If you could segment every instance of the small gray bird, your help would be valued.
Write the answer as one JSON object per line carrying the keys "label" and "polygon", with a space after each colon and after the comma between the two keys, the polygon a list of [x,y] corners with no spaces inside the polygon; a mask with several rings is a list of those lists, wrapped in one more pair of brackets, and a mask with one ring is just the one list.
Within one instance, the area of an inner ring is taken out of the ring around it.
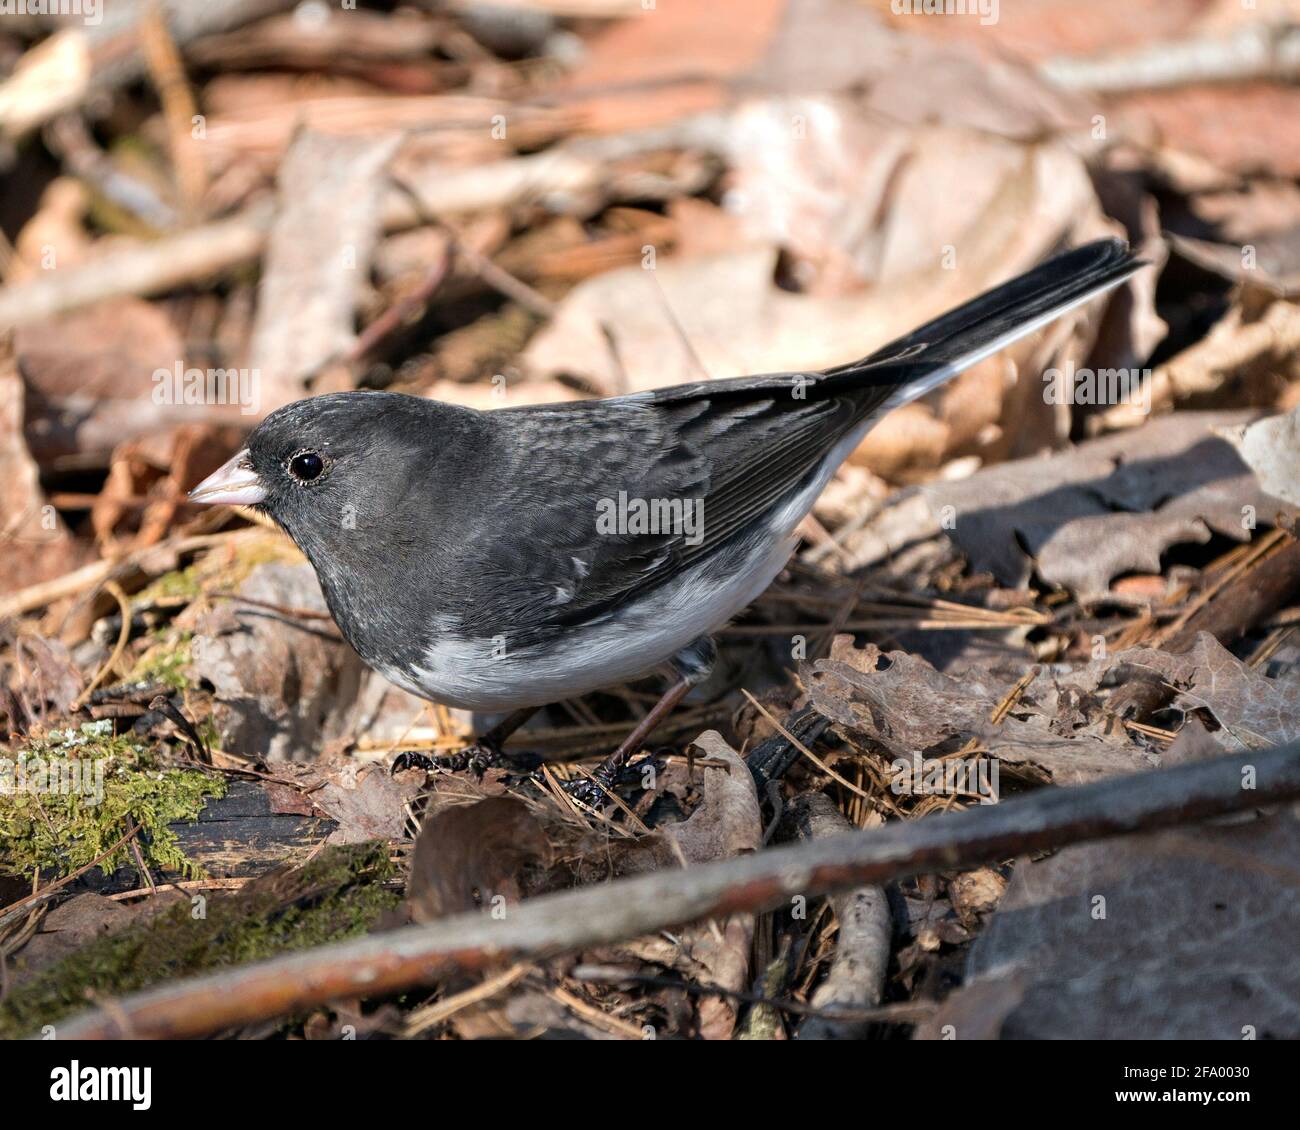
{"label": "small gray bird", "polygon": [[934,389],[961,371],[1126,279],[1143,265],[1118,241],[1103,240],[1069,251],[972,300],[859,361],[815,373],[786,373],[693,383],[607,399],[484,412],[382,391],[329,394],[290,404],[270,414],[250,435],[246,447],[191,492],[193,502],[253,505],[281,525],[314,566],[334,620],[364,661],[395,684],[424,698],[472,710],[511,713],[458,759],[480,770],[500,756],[500,744],[536,707],[628,680],[669,662],[678,677],[658,704],[577,794],[596,802],[653,728],[707,671],[714,652],[708,636],[758,596],[780,572],[795,546],[794,531],[834,472],[881,415]]}

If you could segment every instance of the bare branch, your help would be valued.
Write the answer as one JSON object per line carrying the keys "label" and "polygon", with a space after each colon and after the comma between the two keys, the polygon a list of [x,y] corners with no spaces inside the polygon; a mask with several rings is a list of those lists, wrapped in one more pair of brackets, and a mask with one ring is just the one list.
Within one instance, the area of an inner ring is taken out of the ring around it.
{"label": "bare branch", "polygon": [[776,907],[796,895],[815,896],[938,870],[963,869],[1027,852],[1192,822],[1300,797],[1300,741],[1276,749],[1244,753],[1159,771],[1112,778],[1082,787],[1045,789],[1003,804],[755,853],[702,867],[653,874],[528,901],[501,921],[476,913],[324,947],[150,990],[112,1003],[61,1026],[59,1038],[193,1038],[346,997],[379,996],[460,972],[487,971],[511,962],[539,960],[703,919]]}
{"label": "bare branch", "polygon": [[[881,885],[865,885],[833,897],[832,903],[839,928],[835,954],[825,979],[818,987],[809,1002],[818,1010],[830,1010],[827,1016],[815,1011],[797,1027],[798,1039],[863,1039],[869,1024],[863,1020],[844,1020],[835,1015],[840,1010],[864,1010],[880,1004],[890,953],[892,921],[886,893]],[[853,834],[855,829],[824,792],[800,795],[787,809],[786,820],[796,838],[813,841]]]}

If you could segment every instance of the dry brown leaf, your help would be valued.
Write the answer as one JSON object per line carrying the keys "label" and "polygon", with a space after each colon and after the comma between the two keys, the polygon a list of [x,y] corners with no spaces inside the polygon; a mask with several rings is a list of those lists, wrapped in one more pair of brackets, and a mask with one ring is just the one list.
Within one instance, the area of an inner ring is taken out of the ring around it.
{"label": "dry brown leaf", "polygon": [[[1300,111],[1300,90],[1281,83],[1259,82],[1230,84],[1206,83],[1163,90],[1139,91],[1108,100],[1115,119],[1140,119],[1152,126],[1165,146],[1207,159],[1214,167],[1236,175],[1264,173],[1284,177],[1300,176],[1300,138],[1293,126]],[[1238,128],[1232,123],[1249,122],[1249,128]]]}
{"label": "dry brown leaf", "polygon": [[[1102,216],[1090,178],[1077,154],[1057,142],[1028,147],[965,130],[936,127],[904,128],[865,113],[846,99],[791,98],[749,103],[738,112],[731,142],[734,183],[726,199],[751,240],[715,255],[660,257],[653,265],[617,269],[582,282],[563,300],[557,316],[532,339],[522,358],[530,374],[577,377],[607,396],[698,379],[765,372],[810,371],[856,358],[1036,263],[1061,245],[1116,232]],[[999,459],[1061,443],[1071,430],[1070,408],[1048,405],[1038,375],[1048,367],[1082,366],[1099,324],[1092,309],[1074,315],[983,363],[932,399],[938,410],[917,404],[881,423],[854,456],[856,462],[890,478],[933,468],[959,453]],[[1110,335],[1128,359],[1156,337],[1152,285],[1131,289]],[[796,255],[791,268],[806,292],[796,294],[775,284],[779,245]],[[941,210],[927,206],[931,185],[961,181],[964,190]],[[792,139],[790,121],[805,123]]]}
{"label": "dry brown leaf", "polygon": [[1197,715],[1189,715],[1173,740],[1165,750],[1162,759],[1162,764],[1168,767],[1211,758],[1223,755],[1227,750],[1206,727]]}
{"label": "dry brown leaf", "polygon": [[1172,0],[1149,6],[1134,5],[1130,0],[1095,0],[1084,7],[1073,0],[1039,0],[1032,4],[1003,3],[997,7],[996,46],[990,43],[990,26],[981,21],[977,4],[970,16],[953,18],[920,18],[904,13],[894,14],[892,0],[872,0],[872,4],[896,30],[967,43],[973,47],[1012,54],[1037,62],[1059,55],[1087,55],[1124,50],[1146,43],[1158,43],[1182,35],[1194,27],[1206,8],[1206,0]]}
{"label": "dry brown leaf", "polygon": [[879,14],[850,0],[763,0],[759,4],[730,0],[719,5],[660,4],[649,18],[623,20],[592,38],[585,59],[557,83],[556,93],[580,111],[586,129],[613,131],[662,124],[725,106],[732,91],[796,93],[861,90],[866,104],[881,116],[915,123],[937,121],[1028,139],[1080,120],[1083,104],[1048,86],[1027,69],[964,43],[941,43],[920,33],[923,20],[889,23]]}
{"label": "dry brown leaf", "polygon": [[1153,673],[1178,690],[1174,705],[1187,711],[1203,710],[1212,715],[1222,729],[1215,737],[1226,749],[1258,749],[1300,739],[1300,678],[1293,672],[1290,678],[1269,678],[1238,660],[1209,633],[1200,632],[1189,650],[1178,654],[1151,649],[1131,649],[1115,655],[1114,665],[1126,665]]}
{"label": "dry brown leaf", "polygon": [[132,907],[93,892],[84,892],[53,908],[41,921],[38,931],[19,952],[9,972],[10,978],[21,979],[74,954],[80,949],[131,925],[139,919],[141,907]]}
{"label": "dry brown leaf", "polygon": [[406,838],[406,805],[419,794],[419,782],[390,774],[386,765],[378,764],[362,765],[350,758],[323,758],[312,767],[317,773],[329,772],[328,778],[310,794],[313,803],[337,825],[326,841],[332,844],[361,843],[376,839],[399,840]]}
{"label": "dry brown leaf", "polygon": [[414,921],[424,922],[459,912],[480,909],[496,914],[521,900],[520,873],[527,866],[550,866],[551,846],[540,823],[521,800],[505,796],[482,799],[475,803],[437,809],[426,818],[416,842],[407,893]]}
{"label": "dry brown leaf", "polygon": [[1295,1039],[1300,1037],[1300,966],[1294,961],[1293,942],[1300,925],[1300,900],[1295,899],[1295,861],[1300,851],[1300,825],[1289,811],[1263,819],[1177,830],[1067,848],[1046,860],[1020,862],[996,914],[971,951],[967,982],[918,1030],[917,1038],[1220,1039]]}
{"label": "dry brown leaf", "polygon": [[1294,506],[1300,506],[1300,407],[1292,412],[1266,418],[1247,425],[1238,425],[1223,432],[1224,437],[1235,447],[1243,460],[1254,472],[1262,488],[1269,494]]}
{"label": "dry brown leaf", "polygon": [[1227,279],[1260,287],[1287,298],[1300,297],[1300,225],[1278,233],[1251,236],[1239,243],[1226,244],[1174,234],[1170,237],[1174,248],[1187,259]]}
{"label": "dry brown leaf", "polygon": [[1007,880],[995,870],[985,867],[956,875],[948,884],[948,892],[955,909],[962,915],[983,914],[993,910],[998,904],[1007,886]]}
{"label": "dry brown leaf", "polygon": [[179,425],[222,420],[232,424],[249,422],[238,404],[184,404],[157,390],[174,391],[175,380],[165,386],[153,378],[160,369],[168,375],[187,368],[184,346],[174,325],[160,306],[132,298],[113,299],[61,317],[20,327],[15,333],[14,346],[30,393],[26,434],[34,455],[43,465],[62,455],[76,455],[80,461],[108,460],[110,454],[120,443]]}
{"label": "dry brown leaf", "polygon": [[1293,231],[1300,222],[1300,186],[1290,180],[1270,179],[1253,179],[1229,189],[1195,194],[1187,203],[1190,212],[1200,223],[1210,225],[1219,239],[1239,247],[1263,236],[1278,236]]}
{"label": "dry brown leaf", "polygon": [[1062,93],[1013,60],[961,43],[942,43],[919,33],[921,23],[948,23],[952,20],[915,19],[893,26],[861,4],[847,0],[789,0],[778,32],[772,39],[762,60],[747,74],[744,88],[792,93],[863,90],[865,107],[882,118],[914,124],[937,122],[1028,141],[1088,121],[1088,103]]}
{"label": "dry brown leaf", "polygon": [[251,353],[261,381],[261,407],[265,412],[303,396],[306,378],[351,345],[358,296],[366,281],[371,255],[380,226],[380,201],[385,185],[380,174],[396,150],[401,136],[389,133],[367,138],[339,137],[303,131],[291,147],[279,171],[280,210],[271,232],[263,272]]}
{"label": "dry brown leaf", "polygon": [[[1020,776],[1063,783],[1080,783],[1100,777],[1148,769],[1157,760],[1096,711],[1091,718],[1078,714],[1079,689],[1066,680],[1042,675],[1020,694],[1011,713],[998,725],[989,719],[1016,681],[971,669],[957,679],[937,671],[924,660],[900,651],[883,653],[871,643],[858,650],[849,636],[836,637],[830,657],[804,667],[801,677],[813,704],[851,744],[884,749],[894,760],[952,752],[971,737],[1005,768],[1015,769]],[[1101,671],[1080,676],[1085,686],[1095,689]]]}
{"label": "dry brown leaf", "polygon": [[336,823],[325,842],[332,844],[362,843],[375,839],[398,840],[406,838],[407,806],[420,794],[421,786],[413,774],[391,775],[383,764],[366,764],[335,748],[326,747],[308,764],[277,765],[277,779],[262,786],[271,813],[324,816]]}
{"label": "dry brown leaf", "polygon": [[1243,423],[1244,414],[1184,412],[1151,420],[1143,428],[1089,441],[1067,451],[988,468],[962,481],[935,483],[925,489],[929,505],[977,570],[990,572],[1006,584],[1024,584],[1034,569],[1047,583],[1062,586],[1087,599],[1106,594],[1111,578],[1126,571],[1161,572],[1161,554],[1174,544],[1208,542],[1212,530],[1243,542],[1251,537],[1252,522],[1268,523],[1277,509],[1227,442],[1214,429]]}
{"label": "dry brown leaf", "polygon": [[[1150,378],[1150,407],[1157,412],[1177,407],[1224,408],[1272,405],[1300,380],[1300,305],[1248,283],[1226,315],[1202,339],[1155,368]],[[1107,429],[1138,426],[1145,416],[1137,405],[1120,404],[1101,412],[1101,419]]]}
{"label": "dry brown leaf", "polygon": [[[155,544],[172,531],[184,504],[187,490],[226,461],[242,443],[242,430],[231,427],[221,428],[209,423],[180,426],[164,432],[155,432],[119,445],[111,458],[108,478],[92,506],[91,519],[97,540],[108,549],[125,540],[135,547]],[[143,507],[138,500],[147,499]]]}
{"label": "dry brown leaf", "polygon": [[[659,3],[653,11],[612,23],[587,40],[583,59],[556,83],[556,92],[581,115],[586,130],[617,131],[664,123],[724,105],[728,82],[750,69],[766,49],[778,27],[787,0],[719,0],[713,4]],[[647,97],[647,87],[654,88],[654,97]]]}
{"label": "dry brown leaf", "polygon": [[5,270],[5,281],[10,284],[31,279],[44,270],[69,267],[85,260],[92,252],[94,245],[84,227],[85,216],[90,202],[90,192],[83,183],[70,177],[56,177],[42,192],[37,211],[23,226],[14,241],[14,248],[17,254]]}
{"label": "dry brown leaf", "polygon": [[223,750],[275,761],[314,760],[324,742],[350,732],[350,723],[365,671],[360,659],[340,638],[329,619],[295,617],[293,609],[323,614],[327,609],[314,573],[307,563],[293,563],[297,555],[287,542],[268,543],[268,551],[281,559],[257,567],[233,589],[241,596],[262,602],[262,606],[227,599],[215,600],[205,610],[198,604],[180,622],[193,630],[190,673],[193,680],[210,682],[215,692],[213,716]]}
{"label": "dry brown leaf", "polygon": [[[583,282],[567,296],[554,320],[531,341],[523,360],[536,375],[572,374],[608,395],[702,378],[814,369],[856,358],[1037,262],[1062,242],[1109,233],[1080,160],[1061,145],[1032,149],[961,131],[930,128],[903,135],[900,149],[897,126],[849,118],[864,135],[863,144],[881,170],[869,212],[879,247],[871,257],[875,285],[864,292],[816,297],[775,287],[776,248],[762,241],[715,255],[660,260],[653,271],[626,267]],[[738,211],[769,239],[788,233],[795,217],[774,211],[779,176],[765,189],[761,164],[744,181]],[[963,176],[963,193],[945,209],[926,208],[924,185]],[[845,178],[821,207],[830,231],[838,208],[848,208],[862,186]],[[735,158],[743,172],[754,146],[738,146]],[[806,245],[829,253],[826,235]],[[754,107],[754,115],[773,113],[778,120],[782,110]],[[845,245],[843,253],[858,260],[864,252]],[[902,172],[892,179],[891,168],[904,157]],[[979,167],[978,181],[960,172]],[[835,104],[826,103],[824,113],[841,114]]]}
{"label": "dry brown leaf", "polygon": [[41,489],[39,470],[26,445],[23,433],[25,389],[16,369],[10,342],[0,343],[0,538],[5,566],[0,582],[0,593],[14,591],[35,583],[62,575],[84,563],[90,556],[89,548],[75,540]]}
{"label": "dry brown leaf", "polygon": [[[5,684],[12,693],[14,707],[24,713],[28,720],[45,719],[47,712],[54,717],[67,713],[85,685],[85,677],[65,644],[58,640],[47,639],[31,631],[23,631],[12,636],[12,651],[4,678]],[[21,716],[10,719],[11,730],[22,729]]]}
{"label": "dry brown leaf", "polygon": [[[763,826],[752,776],[739,755],[713,730],[699,735],[694,744],[713,760],[724,762],[726,767],[705,767],[702,805],[684,822],[663,828],[663,835],[676,842],[687,864],[698,864],[759,849]],[[637,941],[620,949],[680,971],[691,979],[739,991],[747,986],[754,916],[746,914],[693,926],[677,933],[675,942],[661,935]],[[707,995],[699,1003],[699,1033],[706,1039],[729,1039],[734,1029],[738,1009],[734,1000]]]}

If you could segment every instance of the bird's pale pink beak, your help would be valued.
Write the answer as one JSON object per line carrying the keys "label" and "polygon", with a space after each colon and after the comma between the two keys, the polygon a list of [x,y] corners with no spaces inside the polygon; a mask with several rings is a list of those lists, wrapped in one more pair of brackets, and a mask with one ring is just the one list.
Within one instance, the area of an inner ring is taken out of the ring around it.
{"label": "bird's pale pink beak", "polygon": [[266,490],[253,468],[249,452],[245,447],[192,490],[188,495],[189,501],[200,504],[255,505],[265,498]]}

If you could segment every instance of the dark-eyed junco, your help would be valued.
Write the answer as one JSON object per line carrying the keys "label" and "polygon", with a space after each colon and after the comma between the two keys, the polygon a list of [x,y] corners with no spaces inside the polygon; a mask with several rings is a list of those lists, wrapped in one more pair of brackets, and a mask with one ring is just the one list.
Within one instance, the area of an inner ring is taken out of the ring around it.
{"label": "dark-eyed junco", "polygon": [[252,505],[278,521],[313,564],[338,627],[366,663],[399,686],[431,700],[476,711],[513,713],[472,750],[480,769],[532,708],[623,681],[670,662],[680,678],[596,775],[606,786],[652,728],[707,669],[713,653],[707,636],[759,595],[782,569],[795,545],[794,531],[840,463],[884,413],[916,398],[1067,310],[1119,284],[1142,265],[1121,242],[1103,240],[1069,251],[978,297],[857,362],[814,373],[781,373],[676,386],[608,399],[481,411],[385,392],[339,392],[293,403],[272,413],[250,435],[246,447],[190,493],[195,502]]}

